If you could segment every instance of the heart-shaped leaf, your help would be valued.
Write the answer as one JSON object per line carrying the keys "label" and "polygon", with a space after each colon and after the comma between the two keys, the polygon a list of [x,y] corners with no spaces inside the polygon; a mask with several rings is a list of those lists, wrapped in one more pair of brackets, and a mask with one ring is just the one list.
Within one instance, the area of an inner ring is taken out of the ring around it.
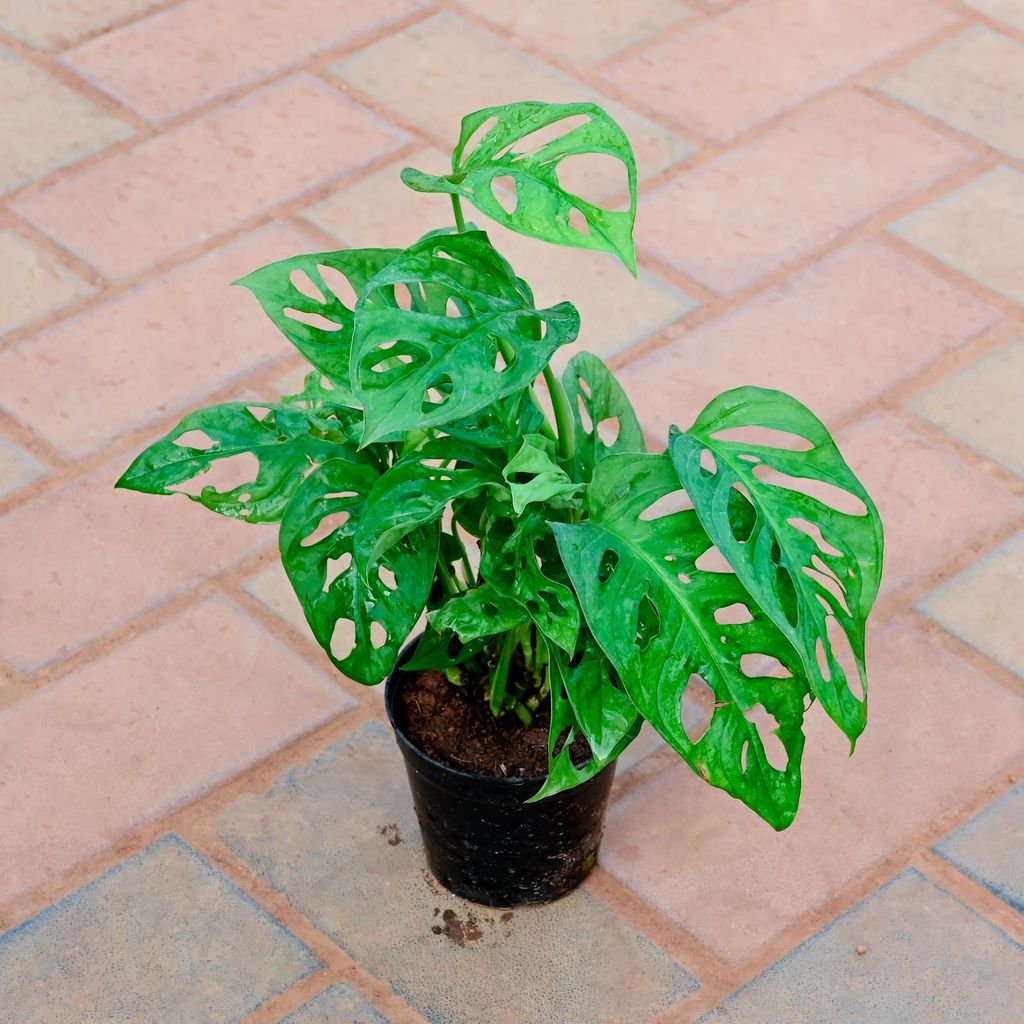
{"label": "heart-shaped leaf", "polygon": [[354,555],[358,566],[367,571],[398,541],[416,528],[438,521],[450,502],[486,487],[503,487],[500,466],[488,451],[450,437],[442,437],[427,443],[421,448],[402,457],[376,481],[366,498],[355,539]]}
{"label": "heart-shaped leaf", "polygon": [[[797,649],[812,690],[830,717],[853,742],[866,724],[865,622],[880,585],[883,549],[882,525],[875,505],[843,459],[827,429],[806,407],[782,392],[743,386],[715,398],[686,432],[671,431],[671,458],[707,532],[750,593]],[[756,513],[752,525],[730,522],[728,504],[737,491],[745,496]],[[863,700],[853,692],[838,653],[843,636],[851,650],[864,694]]]}
{"label": "heart-shaped leaf", "polygon": [[[364,578],[353,559],[354,541],[366,497],[380,477],[378,470],[349,458],[334,458],[317,467],[299,486],[282,518],[279,540],[282,562],[316,640],[339,669],[354,680],[372,686],[390,673],[408,636],[423,611],[432,586],[438,548],[438,526],[419,527],[395,543]],[[336,648],[336,631],[351,621],[352,647],[342,655]]]}
{"label": "heart-shaped leaf", "polygon": [[306,410],[283,404],[232,402],[197,410],[184,418],[173,430],[143,451],[117,482],[118,487],[156,494],[183,493],[175,487],[208,471],[216,462],[235,456],[250,454],[257,460],[257,475],[223,492],[209,485],[198,494],[185,496],[220,514],[255,524],[279,521],[293,493],[310,468],[341,453],[355,452],[354,430],[359,421],[359,412],[341,407],[317,410]]}
{"label": "heart-shaped leaf", "polygon": [[503,477],[508,483],[514,510],[518,516],[530,503],[542,503],[557,498],[568,498],[576,493],[581,485],[573,482],[565,471],[554,462],[555,443],[539,434],[528,434],[523,437],[521,448],[503,469]]}
{"label": "heart-shaped leaf", "polygon": [[[566,653],[553,647],[550,651],[550,691],[551,717],[548,742],[549,760],[548,776],[543,786],[528,802],[534,802],[581,784],[596,775],[618,757],[635,738],[642,724],[643,718],[633,710],[632,718],[606,722],[601,726],[600,735],[608,745],[600,754],[591,743],[592,757],[577,767],[572,758],[571,747],[579,731],[589,739],[589,735],[578,719],[572,694],[588,691],[599,685],[602,671],[598,658],[605,660],[599,649],[593,657],[586,656],[575,668],[568,665]],[[614,731],[621,726],[621,732],[616,736]]]}
{"label": "heart-shaped leaf", "polygon": [[400,249],[353,249],[301,255],[272,263],[234,282],[250,290],[272,321],[311,364],[322,372],[340,391],[341,396],[350,404],[352,396],[349,380],[350,356],[353,322],[352,299],[348,304],[337,294],[341,289],[334,275],[339,275],[347,281],[356,296],[368,281],[400,253]]}
{"label": "heart-shaped leaf", "polygon": [[[587,497],[589,520],[579,524],[552,524],[562,558],[590,629],[618,673],[628,697],[667,742],[707,781],[741,799],[779,830],[794,818],[799,799],[804,699],[808,691],[795,650],[771,619],[756,606],[736,575],[697,565],[713,546],[693,508],[665,509],[667,502],[687,503],[668,455],[612,455],[598,463]],[[706,732],[698,738],[689,736],[682,720],[682,701],[692,676],[711,687],[717,703]],[[786,763],[778,767],[769,760],[755,716],[758,704],[774,721]],[[777,659],[786,678],[756,674],[759,657]]]}
{"label": "heart-shaped leaf", "polygon": [[461,595],[450,599],[440,608],[430,614],[430,625],[437,631],[452,630],[463,644],[483,638],[505,633],[527,624],[530,620],[525,608],[516,600],[500,592],[491,584],[485,582]]}
{"label": "heart-shaped leaf", "polygon": [[646,452],[643,432],[632,405],[623,388],[601,360],[591,353],[580,352],[571,359],[563,373],[562,382],[575,421],[576,451],[574,462],[577,479],[590,481],[596,463],[607,455],[626,452]]}
{"label": "heart-shaped leaf", "polygon": [[575,651],[580,622],[578,605],[571,589],[550,575],[557,570],[564,574],[550,528],[537,513],[531,511],[517,519],[500,517],[491,524],[485,536],[481,554],[480,575],[500,593],[512,598],[525,608],[540,632],[555,645],[570,653]]}
{"label": "heart-shaped leaf", "polygon": [[565,691],[573,710],[578,727],[587,740],[596,759],[605,764],[621,752],[624,736],[635,737],[642,723],[642,717],[628,697],[618,686],[613,676],[613,668],[588,629],[583,629],[582,646],[570,662],[562,652],[556,650],[554,657],[558,661]]}
{"label": "heart-shaped leaf", "polygon": [[[481,231],[463,234],[431,236],[411,246],[368,283],[358,299],[352,352],[351,375],[357,397],[365,412],[364,445],[398,431],[457,423],[531,384],[558,347],[574,340],[580,326],[577,312],[568,302],[538,312],[509,265],[497,254]],[[397,303],[405,296],[409,302],[407,310]]]}
{"label": "heart-shaped leaf", "polygon": [[[448,193],[465,198],[483,213],[512,230],[542,240],[568,246],[609,252],[619,257],[634,276],[636,264],[632,234],[636,212],[636,164],[632,148],[623,130],[603,109],[592,103],[551,104],[531,101],[481,109],[463,118],[460,140],[453,153],[452,175],[434,176],[407,167],[402,173],[402,181],[415,191]],[[559,179],[559,166],[566,158],[599,155],[620,161],[626,173],[630,200],[629,211],[612,210],[590,202],[565,188]],[[530,136],[553,125],[583,118],[583,124],[570,126],[530,153]],[[475,147],[467,152],[467,145],[480,128],[493,120]],[[514,197],[503,197],[500,193],[502,178],[514,187]]]}

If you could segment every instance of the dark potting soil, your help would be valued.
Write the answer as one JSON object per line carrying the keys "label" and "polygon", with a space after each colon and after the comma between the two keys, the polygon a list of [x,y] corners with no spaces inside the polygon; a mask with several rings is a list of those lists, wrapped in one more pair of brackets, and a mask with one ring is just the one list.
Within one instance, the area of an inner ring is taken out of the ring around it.
{"label": "dark potting soil", "polygon": [[[491,712],[484,695],[482,681],[456,687],[439,671],[425,670],[407,676],[398,696],[396,711],[399,725],[409,740],[432,758],[450,767],[485,776],[537,777],[546,775],[548,770],[549,705],[546,701],[534,714],[533,723],[527,727],[511,712],[496,718]],[[571,750],[573,762],[581,766],[590,758],[590,749],[584,738],[576,737]]]}

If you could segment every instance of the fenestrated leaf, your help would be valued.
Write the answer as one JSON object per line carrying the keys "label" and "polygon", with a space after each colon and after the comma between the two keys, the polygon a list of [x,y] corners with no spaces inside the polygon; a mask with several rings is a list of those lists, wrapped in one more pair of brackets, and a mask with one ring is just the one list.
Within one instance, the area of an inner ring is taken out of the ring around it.
{"label": "fenestrated leaf", "polygon": [[[346,402],[350,403],[352,397],[349,376],[353,320],[353,309],[331,288],[329,279],[325,279],[324,268],[342,274],[357,295],[369,280],[402,251],[398,249],[353,249],[300,255],[272,263],[249,274],[235,282],[251,291],[273,322],[310,363],[330,379]],[[306,292],[297,287],[296,280],[304,281]]]}
{"label": "fenestrated leaf", "polygon": [[623,729],[613,743],[611,729],[604,729],[604,737],[611,742],[609,747],[599,754],[591,743],[592,755],[584,764],[577,766],[573,761],[571,747],[578,731],[588,735],[578,720],[570,694],[574,689],[587,688],[588,682],[580,682],[581,674],[592,675],[597,665],[593,660],[588,660],[584,669],[581,665],[574,669],[567,665],[567,655],[556,648],[550,651],[550,690],[551,716],[548,745],[549,755],[549,773],[544,785],[528,802],[534,802],[575,787],[593,777],[615,760],[635,738],[642,724],[643,718],[634,711],[632,721],[622,721]]}
{"label": "fenestrated leaf", "polygon": [[[364,445],[396,431],[458,424],[508,395],[524,390],[542,370],[558,347],[575,339],[579,325],[578,313],[570,303],[535,311],[528,291],[481,231],[456,235],[430,236],[411,246],[370,281],[359,297],[350,373],[358,400],[365,410]],[[410,308],[401,308],[397,303],[401,294],[409,294]]]}
{"label": "fenestrated leaf", "polygon": [[376,481],[366,498],[355,539],[354,556],[359,566],[368,571],[391,546],[416,528],[439,520],[452,499],[470,495],[484,487],[503,487],[500,466],[487,450],[450,437],[442,437],[426,443],[423,447],[402,457]]}
{"label": "fenestrated leaf", "polygon": [[[804,699],[809,691],[793,646],[751,598],[735,575],[697,567],[697,560],[713,546],[692,507],[652,518],[641,518],[663,509],[666,498],[681,493],[678,479],[668,455],[612,455],[598,463],[587,497],[589,520],[579,524],[552,523],[558,546],[591,632],[615,668],[631,701],[671,746],[707,781],[741,799],[779,830],[794,818],[799,799]],[[716,706],[706,733],[695,741],[682,724],[682,698],[692,675],[698,676],[714,690]],[[784,769],[770,763],[752,713],[758,704],[777,722],[775,732],[787,756]],[[798,674],[781,678],[754,675],[757,655],[776,658],[784,669]],[[743,615],[727,615],[735,605],[745,610]]]}
{"label": "fenestrated leaf", "polygon": [[[204,408],[189,414],[171,431],[142,452],[119,479],[116,486],[154,494],[186,493],[174,488],[208,471],[217,461],[250,453],[257,461],[257,475],[223,492],[210,485],[187,497],[220,514],[257,524],[278,521],[303,476],[316,464],[354,449],[353,428],[359,421],[359,412],[341,407],[314,411],[281,404],[234,402]],[[188,441],[198,433],[211,443],[204,446]]]}
{"label": "fenestrated leaf", "polygon": [[[838,726],[853,742],[866,725],[865,627],[880,582],[883,548],[882,524],[872,500],[847,465],[826,428],[807,408],[783,392],[744,386],[716,397],[685,433],[674,428],[670,437],[670,456],[706,530],[747,589],[799,652],[812,691]],[[839,628],[853,654],[865,699],[853,693],[836,649]],[[754,521],[738,530],[727,508],[737,491],[747,497],[755,513]],[[824,501],[793,487],[814,488],[817,482]],[[713,467],[701,469],[707,451],[713,455]]]}
{"label": "fenestrated leaf", "polygon": [[485,582],[461,595],[450,599],[430,615],[430,624],[438,631],[450,630],[456,633],[463,643],[508,632],[526,624],[530,620],[526,610],[518,601],[499,591],[491,584]]}
{"label": "fenestrated leaf", "polygon": [[491,583],[498,592],[513,598],[525,608],[540,632],[554,644],[571,653],[575,650],[580,624],[578,603],[569,587],[551,577],[552,566],[561,564],[550,526],[536,513],[531,511],[517,519],[502,517],[492,523],[485,536],[481,555],[480,572],[481,578]]}
{"label": "fenestrated leaf", "polygon": [[[463,118],[460,140],[453,153],[452,175],[438,177],[406,167],[401,178],[408,187],[421,192],[441,192],[462,196],[490,218],[519,233],[562,245],[609,252],[617,255],[635,276],[636,264],[632,235],[636,212],[636,162],[629,140],[619,125],[599,106],[587,102],[556,104],[529,101],[482,109]],[[559,179],[559,164],[569,156],[601,155],[620,161],[625,169],[630,198],[629,211],[617,211],[596,205],[563,187]],[[582,116],[587,120],[541,145],[535,152],[528,152],[529,136],[552,125]],[[516,191],[510,210],[495,191],[497,179],[511,179]],[[480,127],[493,119],[494,123],[471,151],[466,152],[467,145]],[[574,210],[581,218],[581,228],[572,224]]]}
{"label": "fenestrated leaf", "polygon": [[[390,547],[376,568],[364,580],[353,559],[353,544],[366,496],[380,477],[377,469],[345,457],[326,460],[303,481],[290,501],[281,523],[279,542],[283,564],[316,640],[339,669],[353,679],[365,684],[376,684],[393,669],[403,644],[423,611],[431,589],[438,550],[438,527],[434,525],[417,529]],[[353,622],[354,647],[342,655],[333,648],[337,628],[344,619]]]}
{"label": "fenestrated leaf", "polygon": [[607,763],[621,752],[623,739],[627,736],[635,737],[642,723],[642,717],[625,693],[619,689],[614,680],[612,666],[590,632],[585,629],[582,650],[568,663],[562,651],[555,652],[565,691],[573,710],[579,729],[586,738],[597,761]]}
{"label": "fenestrated leaf", "polygon": [[[562,376],[562,383],[574,417],[576,434],[576,451],[574,462],[577,480],[591,480],[596,462],[610,454],[626,452],[646,452],[643,432],[632,405],[623,388],[601,360],[591,353],[579,352],[570,360]],[[602,425],[614,435],[608,443],[601,436],[600,429]]]}
{"label": "fenestrated leaf", "polygon": [[554,462],[555,443],[539,434],[526,434],[523,438],[521,447],[504,468],[503,477],[508,483],[514,510],[518,516],[530,503],[541,503],[557,498],[566,498],[574,495],[581,485],[573,482],[565,471]]}

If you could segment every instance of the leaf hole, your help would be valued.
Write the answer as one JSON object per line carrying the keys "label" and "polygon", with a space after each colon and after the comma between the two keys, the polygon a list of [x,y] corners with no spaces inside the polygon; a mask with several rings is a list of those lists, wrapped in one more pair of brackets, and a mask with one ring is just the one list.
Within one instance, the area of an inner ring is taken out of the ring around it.
{"label": "leaf hole", "polygon": [[805,519],[799,518],[789,518],[787,521],[789,525],[811,537],[815,542],[821,552],[829,555],[838,556],[842,555],[842,552],[831,545],[826,541],[819,527]]}
{"label": "leaf hole", "polygon": [[345,274],[333,267],[321,264],[317,268],[326,286],[338,301],[349,310],[354,309],[357,299],[355,290]]}
{"label": "leaf hole", "polygon": [[476,128],[467,141],[462,150],[463,155],[472,153],[482,142],[485,137],[498,123],[498,117],[491,117],[484,120],[481,125]]}
{"label": "leaf hole", "polygon": [[393,291],[395,303],[399,308],[407,311],[413,309],[413,293],[407,284],[400,283],[393,286]]}
{"label": "leaf hole", "polygon": [[773,469],[769,465],[762,463],[753,469],[753,475],[760,481],[804,494],[843,514],[861,517],[867,515],[867,506],[859,497],[835,485],[826,482],[803,477],[793,477]]}
{"label": "leaf hole", "polygon": [[765,677],[780,678],[791,678],[791,673],[776,656],[760,653],[749,652],[742,655],[740,659],[740,670],[742,674],[752,679]]}
{"label": "leaf hole", "polygon": [[223,494],[243,486],[250,485],[257,479],[260,468],[258,459],[250,452],[240,452],[213,462],[207,470],[201,472],[191,479],[182,482],[171,489],[178,492],[196,496],[208,490]]}
{"label": "leaf hole", "polygon": [[513,217],[518,205],[518,195],[515,178],[510,175],[500,175],[492,179],[490,185],[493,198],[509,218]]}
{"label": "leaf hole", "polygon": [[741,445],[751,445],[795,451],[808,451],[814,447],[811,441],[801,435],[779,429],[753,425],[745,425],[720,430],[711,435],[715,439]]}
{"label": "leaf hole", "polygon": [[343,330],[343,325],[329,319],[321,313],[299,310],[287,306],[283,311],[285,316],[292,320],[317,329],[333,333]]}
{"label": "leaf hole", "polygon": [[190,430],[183,433],[176,438],[173,443],[178,446],[203,451],[209,451],[217,446],[219,443],[202,430]]}
{"label": "leaf hole", "polygon": [[381,563],[378,567],[378,578],[383,586],[388,590],[394,592],[397,588],[397,582],[395,574],[392,570]]}
{"label": "leaf hole", "polygon": [[565,191],[595,206],[617,211],[630,209],[628,170],[624,162],[611,154],[599,153],[578,153],[568,155],[558,162],[556,173],[558,182]]}
{"label": "leaf hole", "polygon": [[373,620],[370,624],[370,642],[372,647],[379,650],[387,644],[388,640],[388,633],[386,629],[380,622]]}
{"label": "leaf hole", "polygon": [[679,489],[664,494],[649,505],[639,515],[640,521],[653,521],[693,509],[693,504],[685,490]]}
{"label": "leaf hole", "polygon": [[351,552],[344,552],[337,558],[327,558],[325,566],[325,579],[322,588],[322,592],[327,593],[335,580],[349,569],[352,563],[352,556]]}
{"label": "leaf hole", "polygon": [[574,207],[570,212],[568,220],[570,227],[579,233],[586,236],[591,235],[590,226],[584,214],[579,209]]}
{"label": "leaf hole", "polygon": [[753,621],[753,617],[749,608],[741,602],[737,602],[714,610],[714,617],[716,623],[721,624],[739,625]]}
{"label": "leaf hole", "polygon": [[620,419],[616,416],[611,417],[606,417],[597,424],[597,432],[602,442],[606,448],[610,448],[617,442],[620,432]]}
{"label": "leaf hole", "polygon": [[589,123],[592,119],[588,114],[575,114],[560,119],[538,128],[514,140],[499,151],[493,159],[500,160],[514,149],[516,157],[534,155],[552,142]]}
{"label": "leaf hole", "polygon": [[317,301],[322,304],[326,303],[326,297],[312,279],[306,270],[294,269],[289,273],[289,279],[294,288],[307,297]]}
{"label": "leaf hole", "polygon": [[680,724],[691,743],[696,744],[702,739],[710,726],[715,704],[715,696],[711,687],[701,675],[693,673],[689,677],[681,698],[680,715]]}
{"label": "leaf hole", "polygon": [[302,540],[300,546],[305,547],[313,546],[332,534],[336,530],[341,529],[349,521],[350,513],[346,511],[337,511],[325,515],[319,522],[316,528]]}
{"label": "leaf hole", "polygon": [[649,593],[645,593],[638,604],[635,640],[636,646],[642,651],[646,650],[650,645],[661,633],[661,613]]}
{"label": "leaf hole", "polygon": [[351,619],[339,618],[335,623],[330,642],[330,651],[336,660],[342,661],[354,652],[356,645],[356,639],[354,623]]}
{"label": "leaf hole", "polygon": [[[830,594],[847,615],[851,614],[847,601],[845,590],[839,582],[832,574],[819,571],[809,566],[802,566],[802,572]],[[832,613],[833,608],[829,606],[827,610]]]}
{"label": "leaf hole", "polygon": [[716,474],[718,470],[716,459],[710,449],[704,448],[701,453],[700,464],[702,473],[707,476],[712,476]]}
{"label": "leaf hole", "polygon": [[697,558],[694,564],[695,568],[703,572],[718,573],[733,573],[732,567],[717,547],[711,546]]}
{"label": "leaf hole", "polygon": [[593,431],[593,423],[586,403],[582,394],[578,394],[577,399],[580,421],[585,432],[590,435]]}
{"label": "leaf hole", "polygon": [[497,373],[502,373],[515,366],[517,359],[515,352],[509,352],[512,358],[510,362],[506,361],[505,355],[502,351],[500,346],[497,346],[495,354],[494,368]]}
{"label": "leaf hole", "polygon": [[603,585],[609,580],[619,563],[620,558],[618,552],[613,549],[607,549],[602,556],[598,569],[597,576],[599,583]]}
{"label": "leaf hole", "polygon": [[453,296],[449,296],[446,303],[445,310],[445,315],[450,318],[461,318],[463,314],[456,300]]}
{"label": "leaf hole", "polygon": [[778,724],[774,717],[759,705],[755,706],[744,713],[744,717],[756,730],[766,759],[771,766],[781,772],[785,771],[789,762],[789,756],[783,743],[777,734]]}

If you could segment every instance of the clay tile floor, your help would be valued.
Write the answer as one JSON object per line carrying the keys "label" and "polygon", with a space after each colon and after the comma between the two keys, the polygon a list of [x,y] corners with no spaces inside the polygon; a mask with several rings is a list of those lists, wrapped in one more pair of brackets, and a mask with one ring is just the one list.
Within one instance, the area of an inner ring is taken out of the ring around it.
{"label": "clay tile floor", "polygon": [[[0,0],[0,1019],[6,1024],[533,1024],[812,1024],[1016,1024],[1024,1019],[1024,146],[1024,0],[259,0]],[[787,389],[822,415],[880,506],[887,528],[887,570],[869,639],[873,718],[852,760],[836,730],[811,722],[800,818],[782,835],[697,778],[646,731],[620,763],[600,865],[581,890],[552,907],[496,914],[453,898],[424,875],[419,837],[380,694],[339,676],[313,644],[277,560],[274,530],[224,520],[185,500],[148,498],[111,487],[134,453],[200,403],[281,394],[302,378],[302,361],[232,280],[274,258],[347,246],[403,245],[451,218],[445,199],[403,189],[400,168],[439,169],[466,111],[516,99],[601,101],[626,127],[639,159],[638,282],[604,256],[546,247],[495,228],[492,236],[544,300],[577,302],[584,344],[620,371],[653,442],[723,389],[746,383]]]}

